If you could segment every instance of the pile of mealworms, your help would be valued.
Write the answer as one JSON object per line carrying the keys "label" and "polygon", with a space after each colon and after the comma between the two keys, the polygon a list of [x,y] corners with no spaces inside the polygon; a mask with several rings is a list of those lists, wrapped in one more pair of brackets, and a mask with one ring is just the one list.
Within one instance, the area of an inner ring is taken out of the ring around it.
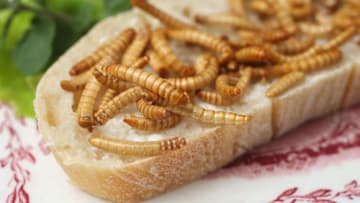
{"label": "pile of mealworms", "polygon": [[[158,19],[164,25],[154,29],[146,21],[136,30],[132,28],[125,29],[113,39],[102,45],[89,55],[74,65],[70,71],[71,79],[61,81],[61,86],[64,90],[72,92],[79,97],[76,107],[78,125],[91,131],[94,127],[102,125],[118,114],[128,105],[136,102],[136,108],[143,116],[126,115],[123,121],[132,127],[144,131],[157,131],[173,127],[179,123],[182,117],[190,117],[201,122],[216,124],[239,125],[250,120],[251,116],[228,112],[209,110],[193,103],[195,96],[200,100],[211,104],[224,106],[239,102],[251,85],[257,82],[273,81],[266,93],[266,97],[276,97],[302,82],[306,74],[326,68],[340,61],[342,57],[339,47],[357,34],[360,23],[360,1],[356,0],[227,0],[229,11],[221,13],[204,14],[198,13],[191,14],[191,9],[185,10],[184,15],[191,15],[193,20],[191,24],[179,20],[145,0],[131,0],[132,4]],[[158,141],[137,142],[114,139],[103,136],[94,135],[89,140],[90,144],[106,151],[127,155],[149,156],[180,148],[186,144],[185,138],[180,136]],[[173,40],[185,46],[198,46],[203,50],[192,63],[185,63],[169,45]],[[229,27],[232,31],[231,36],[226,34],[218,36],[206,32],[207,26]]]}

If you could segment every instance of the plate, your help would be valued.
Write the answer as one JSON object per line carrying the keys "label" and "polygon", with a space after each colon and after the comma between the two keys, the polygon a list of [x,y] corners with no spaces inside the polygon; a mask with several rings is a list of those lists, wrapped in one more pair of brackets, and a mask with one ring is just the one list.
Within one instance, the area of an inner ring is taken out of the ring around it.
{"label": "plate", "polygon": [[[201,179],[176,190],[147,201],[151,203],[209,202],[260,203],[266,202],[277,203],[315,203],[360,202],[360,105],[339,113],[306,123],[299,128],[278,139],[243,156],[219,170]],[[4,104],[0,104],[0,202],[13,203],[48,202],[58,203],[62,202],[91,203],[108,202],[92,196],[74,187],[54,159],[38,131],[36,121],[32,119],[17,118],[11,108]]]}

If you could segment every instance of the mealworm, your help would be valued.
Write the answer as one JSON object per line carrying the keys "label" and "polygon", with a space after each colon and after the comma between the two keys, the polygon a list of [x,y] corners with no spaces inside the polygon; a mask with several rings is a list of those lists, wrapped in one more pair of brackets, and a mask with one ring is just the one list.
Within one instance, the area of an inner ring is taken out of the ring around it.
{"label": "mealworm", "polygon": [[159,9],[153,5],[151,4],[146,0],[131,0],[132,5],[137,7],[141,9],[159,20],[162,23],[167,26],[171,28],[184,29],[194,29],[194,27],[193,26],[179,20],[164,11]]}
{"label": "mealworm", "polygon": [[259,75],[261,76],[280,76],[291,72],[298,71],[306,73],[307,72],[311,72],[323,69],[324,68],[339,61],[342,57],[342,52],[337,49],[332,49],[334,50],[325,51],[320,53],[316,55],[305,58],[302,60],[290,62],[272,66],[263,70],[262,74]]}
{"label": "mealworm", "polygon": [[235,58],[239,63],[256,64],[270,63],[274,63],[278,62],[279,59],[272,54],[270,49],[268,47],[264,46],[251,46],[253,47],[248,47],[238,50],[235,54]]}
{"label": "mealworm", "polygon": [[141,113],[142,113],[145,118],[152,119],[161,119],[167,117],[171,115],[171,112],[170,112],[163,107],[151,104],[151,102],[149,102],[144,99],[139,99],[136,103],[137,110]]}
{"label": "mealworm", "polygon": [[234,60],[230,61],[229,61],[226,66],[226,69],[230,71],[233,71],[237,69],[237,62]]}
{"label": "mealworm", "polygon": [[118,64],[116,65],[112,65],[105,68],[105,71],[109,74],[119,78],[119,79],[134,83],[149,90],[158,94],[168,100],[172,104],[185,104],[189,102],[189,95],[185,92],[177,88],[166,80],[154,74],[152,74],[144,70],[131,67],[131,68]]}
{"label": "mealworm", "polygon": [[198,120],[205,123],[217,124],[221,124],[240,125],[251,120],[251,116],[249,115],[243,115],[231,112],[216,111],[208,109],[202,108],[202,107],[191,104],[187,104],[186,106],[167,106],[168,109],[173,112],[184,116],[188,116],[196,120]]}
{"label": "mealworm", "polygon": [[173,114],[165,118],[153,120],[145,118],[134,116],[126,116],[123,121],[132,127],[140,130],[149,131],[157,131],[173,127],[180,122],[181,118],[181,116],[174,114]]}
{"label": "mealworm", "polygon": [[240,95],[240,89],[234,86],[230,85],[230,76],[226,74],[222,74],[224,75],[219,75],[216,80],[215,87],[217,91],[218,92],[222,95],[225,96],[232,97]]}
{"label": "mealworm", "polygon": [[300,31],[308,35],[317,37],[324,36],[328,34],[333,30],[333,26],[329,23],[318,24],[307,22],[300,22],[299,25]]}
{"label": "mealworm", "polygon": [[230,105],[234,103],[234,98],[229,97],[225,97],[219,93],[217,92],[202,90],[201,90],[197,92],[196,95],[199,99],[205,102],[215,105],[221,106]]}
{"label": "mealworm", "polygon": [[310,1],[304,1],[301,6],[292,6],[291,10],[290,11],[292,17],[296,20],[300,20],[306,18],[310,16],[314,13],[314,9],[313,9]]}
{"label": "mealworm", "polygon": [[188,66],[183,64],[183,63],[176,55],[170,47],[168,43],[167,42],[165,34],[163,29],[157,29],[152,33],[151,44],[152,46],[160,57],[166,62],[166,66],[172,68],[176,73],[182,77],[185,76],[189,76],[194,75],[195,72],[192,66]]}
{"label": "mealworm", "polygon": [[147,52],[147,56],[150,58],[149,63],[150,68],[154,70],[160,77],[166,77],[168,75],[166,65],[165,65],[160,57],[157,53],[152,50],[150,50]]}
{"label": "mealworm", "polygon": [[114,39],[109,42],[108,42],[96,49],[93,53],[81,60],[72,67],[70,71],[70,75],[77,75],[89,69],[102,59],[102,58],[106,56],[115,58],[119,55],[121,51],[125,50],[125,49],[131,41],[135,34],[135,33],[134,29],[128,28],[123,31]]}
{"label": "mealworm", "polygon": [[231,13],[238,16],[242,17],[246,16],[246,12],[244,7],[244,3],[243,0],[227,0],[228,6],[229,10],[230,8],[230,13]]}
{"label": "mealworm", "polygon": [[115,90],[111,89],[106,89],[105,93],[104,94],[101,99],[100,105],[99,105],[98,109],[102,109],[106,107],[104,106],[119,93]]}
{"label": "mealworm", "polygon": [[292,54],[297,54],[304,51],[308,49],[315,44],[315,37],[311,36],[309,36],[302,40],[300,40],[296,38],[291,38],[280,44],[276,45],[276,50],[280,52],[280,53],[294,55]]}
{"label": "mealworm", "polygon": [[218,63],[216,58],[210,55],[203,56],[207,58],[208,58],[208,62],[204,68],[201,68],[205,70],[194,76],[182,78],[169,78],[166,80],[177,88],[188,91],[189,90],[194,90],[201,89],[209,85],[216,77],[219,71]]}
{"label": "mealworm", "polygon": [[273,16],[275,14],[275,10],[274,10],[273,6],[270,5],[267,1],[259,0],[253,0],[249,2],[249,8],[253,11],[257,13],[258,15],[263,16]]}
{"label": "mealworm", "polygon": [[279,0],[273,5],[275,6],[277,19],[278,19],[281,26],[284,30],[291,34],[294,34],[297,30],[296,24],[294,22],[290,13],[290,6],[288,0]]}
{"label": "mealworm", "polygon": [[261,34],[260,34],[262,39],[267,42],[274,43],[280,42],[286,40],[290,37],[292,36],[292,34],[285,30],[281,29],[275,29],[273,30],[264,30],[259,33],[263,33]]}
{"label": "mealworm", "polygon": [[240,92],[239,96],[240,96],[244,95],[245,91],[249,85],[251,81],[252,73],[252,68],[244,68],[244,69],[240,71],[240,77],[235,86],[240,90]]}
{"label": "mealworm", "polygon": [[107,122],[110,118],[112,118],[128,105],[136,101],[142,97],[143,97],[145,93],[143,91],[141,87],[135,87],[128,89],[116,96],[104,105],[103,108],[99,108],[95,115],[96,124],[101,125],[102,125]]}
{"label": "mealworm", "polygon": [[88,142],[92,145],[96,147],[105,151],[122,155],[143,156],[153,156],[161,154],[170,151],[179,149],[186,145],[186,139],[182,137],[175,137],[162,140],[154,141],[145,141],[141,142],[137,141],[131,141],[123,140],[112,138],[101,136],[93,136],[89,138]]}
{"label": "mealworm", "polygon": [[336,48],[340,46],[351,38],[356,34],[356,28],[352,26],[353,27],[350,27],[345,30],[333,39],[331,40],[327,43],[322,46],[322,49],[325,50],[330,50]]}
{"label": "mealworm", "polygon": [[196,72],[196,74],[200,74],[201,72],[205,70],[209,63],[209,59],[211,55],[207,53],[206,53],[199,55],[196,59],[194,63],[194,68]]}
{"label": "mealworm", "polygon": [[149,24],[145,23],[140,28],[134,39],[128,47],[124,53],[122,57],[121,63],[126,66],[131,66],[133,62],[135,62],[137,58],[139,58],[148,44],[149,41],[151,36],[151,28]]}
{"label": "mealworm", "polygon": [[267,90],[266,92],[266,96],[269,97],[274,97],[278,96],[282,94],[291,88],[295,86],[304,80],[305,75],[301,72],[292,72],[283,76],[272,84]]}
{"label": "mealworm", "polygon": [[197,30],[184,29],[182,30],[166,30],[166,34],[171,38],[180,41],[182,41],[199,45],[214,51],[220,54],[221,54],[220,59],[219,58],[220,63],[223,63],[231,59],[233,53],[231,48],[225,41],[211,35],[207,33]]}
{"label": "mealworm", "polygon": [[237,28],[253,30],[258,30],[258,28],[253,24],[252,24],[247,20],[238,16],[232,14],[220,13],[220,14],[200,15],[196,15],[195,17],[195,21],[201,24],[208,24],[221,25],[225,25],[232,26]]}
{"label": "mealworm", "polygon": [[85,72],[72,78],[69,80],[62,80],[60,83],[61,88],[67,91],[74,92],[84,89],[85,86],[89,79],[92,75],[92,70],[89,70]]}

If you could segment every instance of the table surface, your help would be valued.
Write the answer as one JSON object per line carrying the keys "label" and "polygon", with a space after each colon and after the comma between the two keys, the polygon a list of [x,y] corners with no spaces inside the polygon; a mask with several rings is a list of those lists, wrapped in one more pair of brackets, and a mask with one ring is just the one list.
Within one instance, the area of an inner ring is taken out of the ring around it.
{"label": "table surface", "polygon": [[[171,202],[175,203],[186,202],[213,202],[260,203],[264,202],[281,203],[307,203],[360,202],[360,105],[337,114],[313,121],[306,124],[269,144],[254,150],[225,167],[201,179],[174,191],[153,199],[147,202]],[[71,185],[67,176],[56,163],[38,131],[35,120],[31,119],[16,118],[13,111],[9,106],[0,103],[0,202],[13,203],[24,203],[33,202],[38,203],[47,202],[94,203],[106,201],[93,197]]]}

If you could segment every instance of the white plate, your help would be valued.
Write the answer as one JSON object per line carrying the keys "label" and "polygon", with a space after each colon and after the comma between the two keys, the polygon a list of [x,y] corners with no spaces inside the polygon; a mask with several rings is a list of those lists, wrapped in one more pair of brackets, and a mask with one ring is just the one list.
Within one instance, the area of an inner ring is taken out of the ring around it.
{"label": "white plate", "polygon": [[[281,138],[244,156],[233,163],[193,183],[149,201],[147,202],[208,202],[260,203],[265,202],[288,203],[309,202],[313,203],[360,202],[360,105],[341,113],[311,122]],[[69,202],[84,203],[106,202],[81,191],[69,183],[69,179],[57,164],[38,133],[35,120],[31,119],[19,119],[15,117],[13,111],[7,106],[0,103],[0,202],[15,203]]]}

